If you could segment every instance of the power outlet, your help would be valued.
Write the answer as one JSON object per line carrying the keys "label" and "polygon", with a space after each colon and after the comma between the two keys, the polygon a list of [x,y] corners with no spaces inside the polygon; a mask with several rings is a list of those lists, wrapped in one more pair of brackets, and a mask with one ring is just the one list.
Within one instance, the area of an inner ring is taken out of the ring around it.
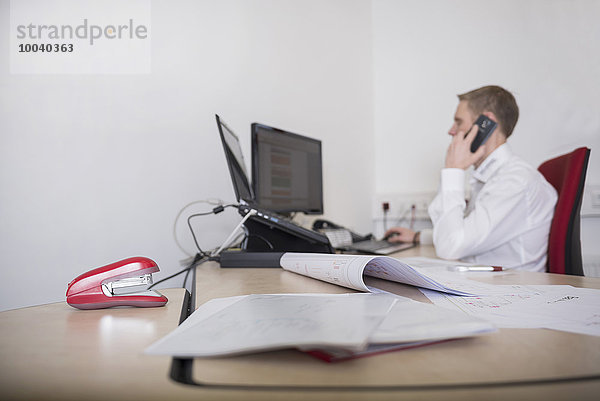
{"label": "power outlet", "polygon": [[[373,231],[376,236],[381,236],[389,228],[395,226],[413,227],[415,229],[419,229],[431,227],[431,224],[428,212],[429,205],[435,196],[436,192],[414,192],[412,193],[395,193],[379,194],[374,198],[373,207],[373,223],[374,227]],[[383,205],[385,202],[390,206],[384,215]]]}

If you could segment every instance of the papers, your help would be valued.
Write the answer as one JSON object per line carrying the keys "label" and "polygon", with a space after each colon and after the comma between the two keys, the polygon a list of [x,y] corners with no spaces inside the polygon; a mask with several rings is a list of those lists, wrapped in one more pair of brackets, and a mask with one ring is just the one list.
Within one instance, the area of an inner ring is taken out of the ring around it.
{"label": "papers", "polygon": [[373,345],[369,345],[368,348],[363,351],[349,351],[341,349],[326,349],[310,350],[304,351],[309,354],[327,362],[338,362],[350,359],[358,358],[371,355],[419,347],[435,343],[434,341],[423,341],[419,342],[396,344],[391,345],[387,344],[383,345],[379,344]]}
{"label": "papers", "polygon": [[[400,258],[399,260],[405,263],[417,268],[426,269],[430,272],[441,272],[454,271],[454,268],[457,264],[457,262],[453,262],[446,260],[433,258],[421,257],[410,257],[406,258]],[[459,264],[468,266],[468,263],[461,263]]]}
{"label": "papers", "polygon": [[397,301],[381,324],[377,328],[370,337],[370,344],[386,344],[394,343],[440,340],[492,332],[496,330],[495,326],[484,320],[473,318],[461,313],[447,310],[433,305],[415,301],[405,297],[397,297]]}
{"label": "papers", "polygon": [[510,328],[545,328],[591,335],[600,336],[600,290],[579,288],[568,286],[536,285],[538,286],[497,286],[499,291],[503,289],[504,295],[493,295],[467,298],[454,296],[426,290],[420,290],[436,305],[457,311],[492,322],[499,327]]}
{"label": "papers", "polygon": [[572,288],[567,290],[560,290],[534,298],[528,310],[536,313],[540,318],[542,317],[547,320],[542,327],[558,330],[584,334],[600,336],[600,290],[577,288]]}
{"label": "papers", "polygon": [[276,294],[272,295],[253,295],[211,300],[200,307],[181,325],[167,336],[148,347],[145,353],[157,355],[171,355],[181,357],[203,357],[222,356],[292,347],[307,351],[321,350],[321,356],[331,352],[338,352],[337,358],[387,350],[425,344],[429,342],[474,335],[495,331],[495,327],[490,323],[455,312],[451,312],[433,305],[420,303],[406,298],[385,294]]}
{"label": "papers", "polygon": [[494,291],[494,286],[466,279],[460,275],[435,271],[431,272],[424,268],[412,267],[400,260],[384,256],[345,255],[333,254],[294,253],[285,253],[279,262],[283,268],[289,271],[338,285],[366,292],[373,291],[364,284],[363,276],[366,275],[397,282],[452,294],[468,296],[487,293]]}
{"label": "papers", "polygon": [[[385,317],[395,301],[395,297],[384,294],[339,294],[332,295],[251,295],[230,300],[226,299],[214,302],[206,308],[201,307],[193,314],[193,322],[177,329],[172,333],[147,349],[146,353],[179,356],[219,356],[292,347],[314,348],[320,346],[335,346],[351,350],[360,350],[366,347],[369,335]],[[194,316],[197,312],[202,317]]]}
{"label": "papers", "polygon": [[493,269],[493,266],[483,266],[480,264],[470,263],[423,257],[409,257],[398,259],[402,262],[417,268],[425,269],[429,272],[440,272],[444,273],[451,272],[457,272],[465,274],[465,277],[469,277],[474,273],[478,273],[478,275],[489,273],[493,273],[495,277],[509,273],[509,271],[476,269],[472,271],[468,269],[469,267],[482,268],[488,267]]}

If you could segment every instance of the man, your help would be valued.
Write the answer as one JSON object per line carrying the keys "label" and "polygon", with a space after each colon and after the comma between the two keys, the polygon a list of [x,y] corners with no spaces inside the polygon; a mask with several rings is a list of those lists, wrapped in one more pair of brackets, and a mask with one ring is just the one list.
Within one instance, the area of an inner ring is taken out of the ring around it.
{"label": "man", "polygon": [[[545,271],[549,231],[557,198],[556,192],[538,171],[513,154],[506,140],[512,133],[518,119],[519,111],[513,95],[503,88],[496,86],[486,86],[457,96],[459,101],[449,135],[453,136],[446,155],[445,167],[442,171],[439,192],[428,209],[434,229],[417,232],[401,227],[391,228],[386,234],[392,242],[434,243],[437,256],[448,259],[459,259],[480,264],[493,265],[532,271]],[[482,114],[499,124],[491,136],[475,153],[471,153],[470,146],[479,128],[473,125],[477,117]],[[465,202],[465,173],[470,166],[475,166],[470,179],[471,192],[470,201]]]}

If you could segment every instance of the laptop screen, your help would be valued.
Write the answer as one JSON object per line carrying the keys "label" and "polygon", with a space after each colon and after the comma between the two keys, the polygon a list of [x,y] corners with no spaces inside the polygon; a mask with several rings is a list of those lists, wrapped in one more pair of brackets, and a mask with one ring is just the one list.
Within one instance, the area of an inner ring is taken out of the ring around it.
{"label": "laptop screen", "polygon": [[240,143],[238,138],[228,126],[216,114],[216,119],[227,162],[232,180],[237,201],[243,200],[250,204],[254,203],[254,198],[246,170]]}

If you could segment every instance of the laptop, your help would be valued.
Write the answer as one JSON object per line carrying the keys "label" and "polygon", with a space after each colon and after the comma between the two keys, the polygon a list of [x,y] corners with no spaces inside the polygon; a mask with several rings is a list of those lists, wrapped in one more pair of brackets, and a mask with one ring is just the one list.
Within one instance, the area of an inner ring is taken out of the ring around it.
{"label": "laptop", "polygon": [[267,209],[261,208],[256,204],[254,192],[250,184],[239,140],[233,131],[216,114],[216,119],[229,170],[237,200],[240,204],[238,210],[243,217],[252,212],[245,225],[249,232],[247,238],[245,249],[259,251],[280,251],[332,253],[334,251],[327,237],[321,233],[307,229],[282,216]]}
{"label": "laptop", "polygon": [[367,240],[363,241],[355,242],[347,246],[347,250],[355,251],[374,254],[381,255],[388,255],[397,252],[412,248],[416,245],[412,243],[392,243],[385,240],[376,240]]}
{"label": "laptop", "polygon": [[412,243],[391,243],[384,239],[378,240],[368,237],[361,236],[345,228],[325,220],[317,220],[316,225],[328,238],[334,248],[345,251],[365,253],[380,255],[386,255],[412,248],[416,245]]}
{"label": "laptop", "polygon": [[[413,247],[413,244],[393,244],[383,240],[378,241],[372,240],[353,242],[351,238],[347,244],[337,246],[332,236],[323,233],[307,229],[276,213],[260,207],[256,201],[255,195],[246,171],[244,158],[238,138],[235,134],[223,121],[217,114],[216,119],[229,170],[237,201],[241,203],[238,210],[243,217],[253,209],[257,214],[250,217],[249,223],[256,223],[268,226],[270,229],[259,234],[252,234],[249,243],[258,247],[258,244],[269,246],[265,250],[278,250],[331,253],[335,248],[348,251],[384,255],[389,254]],[[304,241],[284,240],[279,244],[271,242],[266,238],[274,229],[283,231],[293,238],[299,238]],[[254,229],[260,229],[254,224]]]}

